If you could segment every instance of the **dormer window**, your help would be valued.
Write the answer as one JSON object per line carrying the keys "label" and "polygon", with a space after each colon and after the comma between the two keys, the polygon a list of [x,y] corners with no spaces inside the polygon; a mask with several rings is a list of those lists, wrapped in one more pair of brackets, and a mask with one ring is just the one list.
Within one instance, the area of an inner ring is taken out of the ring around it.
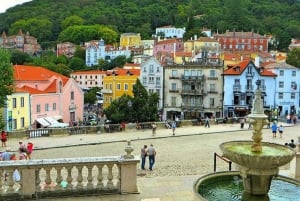
{"label": "dormer window", "polygon": [[238,66],[235,68],[237,72],[240,72],[240,67]]}

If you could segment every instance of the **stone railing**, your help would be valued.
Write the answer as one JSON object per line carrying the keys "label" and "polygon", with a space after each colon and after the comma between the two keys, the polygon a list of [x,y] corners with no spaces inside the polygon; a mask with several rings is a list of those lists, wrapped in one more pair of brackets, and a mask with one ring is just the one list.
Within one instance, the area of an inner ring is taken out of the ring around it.
{"label": "stone railing", "polygon": [[11,161],[0,161],[0,168],[1,178],[0,183],[0,199],[10,199],[17,200],[21,198],[33,198],[54,197],[83,195],[116,194],[138,193],[137,180],[137,163],[139,163],[139,157],[130,154],[133,150],[130,145],[130,141],[125,149],[127,154],[123,156],[99,157],[70,158],[58,159],[29,160]]}

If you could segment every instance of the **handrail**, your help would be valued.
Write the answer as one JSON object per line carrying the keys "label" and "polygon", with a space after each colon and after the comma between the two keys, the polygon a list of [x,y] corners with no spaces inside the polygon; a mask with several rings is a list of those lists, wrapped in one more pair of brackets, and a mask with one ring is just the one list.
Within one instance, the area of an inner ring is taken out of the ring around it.
{"label": "handrail", "polygon": [[229,164],[229,171],[231,171],[232,167],[232,161],[231,161],[224,157],[220,155],[218,155],[215,151],[214,156],[214,172],[216,172],[216,161],[217,157],[226,162]]}

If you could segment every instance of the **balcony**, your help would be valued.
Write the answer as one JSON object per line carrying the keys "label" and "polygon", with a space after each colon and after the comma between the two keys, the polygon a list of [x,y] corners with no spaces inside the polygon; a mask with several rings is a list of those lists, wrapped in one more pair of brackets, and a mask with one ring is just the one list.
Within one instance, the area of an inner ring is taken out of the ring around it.
{"label": "balcony", "polygon": [[239,84],[234,84],[233,87],[233,92],[236,93],[241,93],[241,85]]}
{"label": "balcony", "polygon": [[179,75],[171,75],[170,74],[169,79],[180,79]]}
{"label": "balcony", "polygon": [[182,90],[181,94],[184,95],[205,95],[205,90],[201,89],[203,90]]}
{"label": "balcony", "polygon": [[201,81],[205,80],[205,76],[204,75],[198,76],[183,76],[185,75],[181,76],[181,80],[184,81]]}
{"label": "balcony", "polygon": [[214,90],[208,90],[207,93],[214,94],[218,94],[218,91]]}
{"label": "balcony", "polygon": [[[16,198],[31,199],[54,197],[75,196],[89,195],[134,193],[138,193],[137,182],[137,164],[140,160],[138,156],[131,155],[130,151],[126,150],[127,154],[123,156],[99,157],[66,158],[56,159],[30,160],[5,161],[1,162],[1,175],[5,175],[5,179],[2,181],[0,186],[2,190],[1,195],[3,200],[16,200]],[[21,177],[17,180],[14,175],[15,175],[16,170]]]}
{"label": "balcony", "polygon": [[169,89],[169,92],[172,93],[177,93],[181,90],[178,88],[176,89]]}
{"label": "balcony", "polygon": [[207,80],[218,80],[218,77],[214,76],[216,77],[212,77],[211,75],[211,77],[207,77]]}
{"label": "balcony", "polygon": [[246,72],[245,76],[247,77],[245,78],[253,78],[255,74],[254,72]]}

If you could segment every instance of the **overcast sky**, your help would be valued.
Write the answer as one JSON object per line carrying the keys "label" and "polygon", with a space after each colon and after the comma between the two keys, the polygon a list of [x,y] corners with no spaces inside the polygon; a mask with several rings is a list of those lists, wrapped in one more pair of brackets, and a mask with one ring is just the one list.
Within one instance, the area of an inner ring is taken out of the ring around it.
{"label": "overcast sky", "polygon": [[30,0],[0,0],[0,13],[2,13],[6,11],[6,9],[7,9],[14,6],[18,4],[23,4],[21,3],[32,1]]}

